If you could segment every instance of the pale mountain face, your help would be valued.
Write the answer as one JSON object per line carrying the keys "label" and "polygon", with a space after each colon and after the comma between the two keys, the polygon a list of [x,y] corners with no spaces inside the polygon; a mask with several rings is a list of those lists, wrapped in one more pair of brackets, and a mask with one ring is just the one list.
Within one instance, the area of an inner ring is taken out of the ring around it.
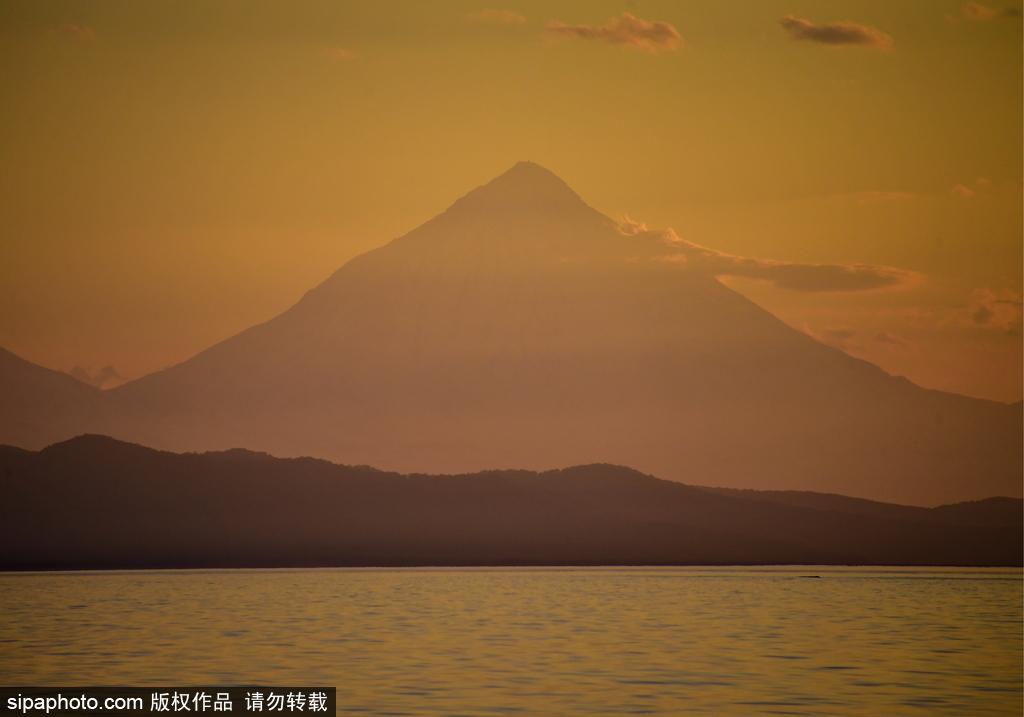
{"label": "pale mountain face", "polygon": [[673,247],[673,235],[654,232],[625,233],[611,220],[590,208],[557,177],[537,165],[523,163],[461,199],[436,218],[386,246],[352,260],[288,311],[179,365],[106,393],[103,420],[88,428],[157,447],[186,450],[245,447],[283,455],[310,455],[404,471],[449,472],[513,466],[535,469],[601,461],[625,464],[665,478],[732,487],[799,488],[926,504],[1020,492],[1019,409],[920,389],[793,330],[721,283]]}

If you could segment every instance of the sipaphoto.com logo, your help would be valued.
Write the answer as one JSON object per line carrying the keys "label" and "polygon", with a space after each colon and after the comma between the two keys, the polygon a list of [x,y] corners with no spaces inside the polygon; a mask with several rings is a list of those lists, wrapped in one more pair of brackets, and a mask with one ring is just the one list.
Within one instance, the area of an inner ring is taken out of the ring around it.
{"label": "sipaphoto.com logo", "polygon": [[49,717],[99,715],[106,717],[144,717],[174,713],[227,713],[216,717],[266,712],[296,715],[309,713],[310,717],[334,714],[336,705],[336,689],[332,687],[290,687],[253,685],[249,686],[125,687],[0,687],[0,717],[12,716],[29,717],[45,716]]}
{"label": "sipaphoto.com logo", "polygon": [[17,712],[24,715],[33,714],[49,714],[65,712],[95,712],[100,711],[123,712],[138,712],[146,710],[144,697],[117,695],[100,697],[82,693],[69,695],[59,692],[54,695],[39,696],[18,694],[19,695],[6,697],[6,710],[12,712]]}

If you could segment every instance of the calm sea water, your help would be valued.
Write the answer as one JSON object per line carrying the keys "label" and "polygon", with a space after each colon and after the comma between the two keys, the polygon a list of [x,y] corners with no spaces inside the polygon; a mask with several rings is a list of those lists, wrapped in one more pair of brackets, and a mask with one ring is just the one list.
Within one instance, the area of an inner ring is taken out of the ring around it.
{"label": "calm sea water", "polygon": [[1020,715],[1022,711],[1022,575],[1020,571],[887,569],[869,570],[800,567],[760,569],[514,569],[193,571],[0,575],[0,684],[321,684],[338,686],[338,714],[383,715],[825,714],[846,715]]}

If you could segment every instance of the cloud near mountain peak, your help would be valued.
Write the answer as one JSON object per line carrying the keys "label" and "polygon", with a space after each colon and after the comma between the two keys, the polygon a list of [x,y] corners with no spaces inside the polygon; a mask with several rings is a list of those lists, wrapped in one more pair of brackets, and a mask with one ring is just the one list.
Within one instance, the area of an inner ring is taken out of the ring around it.
{"label": "cloud near mountain peak", "polygon": [[915,272],[890,266],[855,263],[850,264],[806,263],[747,257],[718,251],[681,238],[673,230],[649,231],[645,225],[627,219],[619,228],[624,235],[654,240],[662,249],[654,252],[656,260],[672,263],[681,263],[692,269],[701,270],[713,275],[744,277],[768,281],[780,288],[804,292],[855,292],[906,288],[919,284],[923,277]]}

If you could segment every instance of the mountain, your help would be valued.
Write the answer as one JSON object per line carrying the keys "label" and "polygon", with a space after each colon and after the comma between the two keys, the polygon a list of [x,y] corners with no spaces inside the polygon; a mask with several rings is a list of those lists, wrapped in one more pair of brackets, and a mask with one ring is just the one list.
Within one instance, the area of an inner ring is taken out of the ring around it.
{"label": "mountain", "polygon": [[[534,164],[522,162],[408,234],[350,261],[286,312],[206,350],[186,362],[107,391],[98,398],[98,416],[75,431],[102,433],[168,450],[217,450],[237,445],[285,456],[313,455],[400,471],[459,472],[513,466],[536,470],[583,463],[622,463],[669,479],[720,486],[834,492],[878,500],[931,505],[1003,495],[1021,496],[1021,408],[923,389],[800,333],[719,282],[706,268],[675,255],[665,233],[622,231],[618,224],[593,209],[555,175]],[[0,440],[39,447],[39,438],[14,437],[0,424]]]}
{"label": "mountain", "polygon": [[[885,505],[877,514],[802,505],[751,494],[728,494],[663,480],[615,465],[588,465],[540,473],[510,470],[463,475],[405,475],[308,459],[281,459],[240,450],[200,454],[164,453],[100,436],[84,436],[34,452],[3,446],[0,455],[0,569],[81,569],[85,568],[464,565],[842,564],[1021,565],[1022,501],[1009,499],[931,509]],[[843,496],[822,496],[841,503]]]}
{"label": "mountain", "polygon": [[[756,501],[836,513],[893,520],[913,520],[922,515],[920,507],[886,503],[833,494],[798,491],[783,491],[717,488],[703,488],[718,494]],[[943,505],[928,509],[932,519],[942,522],[966,525],[1016,525],[1021,519],[1021,499],[1005,497],[992,497],[986,499]]]}
{"label": "mountain", "polygon": [[3,441],[29,448],[39,448],[74,434],[95,420],[98,403],[99,391],[66,374],[38,366],[0,347],[0,433]]}

